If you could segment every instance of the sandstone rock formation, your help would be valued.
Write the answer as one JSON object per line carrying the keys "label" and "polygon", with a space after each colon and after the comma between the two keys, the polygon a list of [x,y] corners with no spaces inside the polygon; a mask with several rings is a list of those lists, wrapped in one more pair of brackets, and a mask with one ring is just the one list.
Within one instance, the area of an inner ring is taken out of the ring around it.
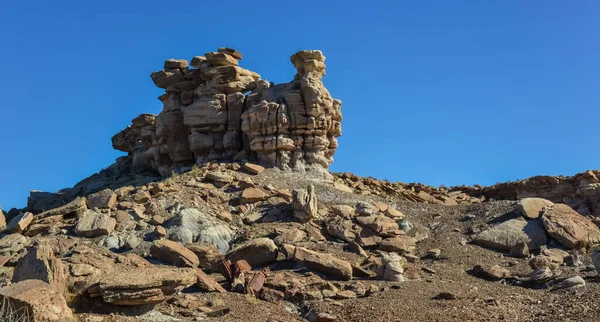
{"label": "sandstone rock formation", "polygon": [[132,124],[112,138],[114,148],[128,153],[136,167],[153,169],[165,176],[182,167],[211,160],[254,159],[263,166],[300,171],[310,170],[322,177],[331,178],[327,170],[338,145],[336,137],[341,136],[341,101],[333,99],[321,81],[325,73],[325,57],[319,50],[302,50],[293,55],[290,60],[298,72],[290,83],[275,85],[261,78],[259,74],[237,66],[243,56],[237,50],[222,47],[217,51],[192,58],[190,68],[187,61],[170,59],[165,62],[163,70],[152,73],[151,78],[156,86],[167,92],[159,97],[163,104],[163,110],[159,115],[142,114],[132,120]]}

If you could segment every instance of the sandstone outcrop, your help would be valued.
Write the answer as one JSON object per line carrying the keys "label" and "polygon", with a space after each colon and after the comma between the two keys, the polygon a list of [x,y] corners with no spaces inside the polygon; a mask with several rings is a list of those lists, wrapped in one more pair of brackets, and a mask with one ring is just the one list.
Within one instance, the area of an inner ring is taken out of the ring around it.
{"label": "sandstone outcrop", "polygon": [[228,48],[221,48],[216,52],[211,52],[193,58],[189,67],[187,60],[166,60],[163,70],[152,73],[151,78],[157,87],[164,88],[166,92],[158,98],[163,102],[163,111],[157,115],[142,114],[132,120],[132,124],[112,138],[113,148],[127,152],[137,167],[154,169],[163,175],[168,175],[182,167],[213,160],[249,159],[267,167],[276,167],[284,170],[311,171],[322,177],[331,178],[327,170],[331,163],[338,144],[336,137],[341,136],[341,101],[332,98],[321,80],[325,73],[325,57],[319,50],[302,50],[291,56],[291,61],[298,72],[290,83],[273,85],[254,72],[238,66],[243,54]]}

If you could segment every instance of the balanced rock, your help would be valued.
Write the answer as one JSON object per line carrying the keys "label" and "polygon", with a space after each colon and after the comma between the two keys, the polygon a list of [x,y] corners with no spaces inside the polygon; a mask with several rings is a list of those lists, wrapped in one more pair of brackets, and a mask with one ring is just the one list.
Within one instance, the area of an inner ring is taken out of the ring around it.
{"label": "balanced rock", "polygon": [[[251,156],[261,166],[313,173],[320,177],[332,179],[328,170],[338,144],[336,137],[341,136],[341,101],[332,98],[322,82],[325,71],[325,57],[320,51],[308,50],[297,52],[290,59],[297,71],[291,82],[275,85],[261,78],[259,74],[238,66],[242,54],[232,48],[221,48],[216,52],[209,52],[193,58],[190,65],[197,69],[189,69],[185,60],[170,59],[164,63],[164,69],[151,74],[152,80],[157,87],[165,89],[166,93],[159,97],[163,104],[162,112],[156,116],[144,114],[133,120],[131,125],[112,137],[113,148],[129,153],[135,167],[152,169],[167,177],[173,170],[209,160],[230,160],[241,154]],[[262,170],[257,167],[248,171],[256,173]]]}
{"label": "balanced rock", "polygon": [[521,213],[525,218],[530,219],[535,219],[541,217],[542,211],[545,207],[555,205],[551,201],[541,198],[525,198],[520,200],[518,206]]}
{"label": "balanced rock", "polygon": [[579,214],[570,207],[564,204],[555,204],[554,206],[544,208],[542,219],[544,225],[549,235],[566,247],[570,249],[586,247],[600,242],[600,229],[590,220]]}

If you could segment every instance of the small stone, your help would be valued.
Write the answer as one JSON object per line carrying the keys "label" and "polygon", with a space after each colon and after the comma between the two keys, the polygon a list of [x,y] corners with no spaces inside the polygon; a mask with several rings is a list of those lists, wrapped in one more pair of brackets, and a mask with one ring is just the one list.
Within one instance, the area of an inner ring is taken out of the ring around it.
{"label": "small stone", "polygon": [[268,195],[260,189],[258,188],[247,188],[242,192],[241,201],[242,204],[253,203],[265,200],[268,198]]}
{"label": "small stone", "polygon": [[393,219],[398,220],[405,218],[405,216],[403,213],[396,209],[390,207],[383,213],[387,216]]}
{"label": "small stone", "polygon": [[474,273],[485,278],[494,279],[501,279],[511,276],[510,271],[498,265],[477,265],[472,268]]}
{"label": "small stone", "polygon": [[164,63],[164,69],[180,69],[187,68],[188,66],[188,61],[184,59],[174,59],[173,58],[166,60]]}
{"label": "small stone", "polygon": [[290,229],[285,231],[279,235],[274,239],[274,241],[276,245],[290,244],[295,244],[305,239],[307,235],[305,232],[299,229],[293,228],[295,229]]}
{"label": "small stone", "polygon": [[368,255],[364,249],[354,241],[352,241],[350,242],[344,246],[344,250],[350,252],[357,254],[364,257],[368,257]]}
{"label": "small stone", "polygon": [[427,250],[426,255],[426,257],[431,258],[437,259],[439,258],[441,254],[441,250],[438,248],[435,248]]}
{"label": "small stone", "polygon": [[133,201],[139,204],[143,204],[150,200],[150,196],[148,192],[147,191],[139,190],[132,196]]}
{"label": "small stone", "polygon": [[529,248],[527,244],[528,243],[522,242],[517,244],[510,249],[510,256],[518,258],[525,258],[529,257]]}
{"label": "small stone", "polygon": [[232,220],[232,215],[229,211],[225,210],[221,210],[218,214],[217,212],[217,218],[226,222],[231,222]]}
{"label": "small stone", "polygon": [[246,162],[242,166],[244,170],[251,174],[258,174],[262,173],[265,169],[265,168],[259,165],[251,163]]}
{"label": "small stone", "polygon": [[356,298],[357,296],[355,292],[349,290],[345,290],[343,291],[337,292],[336,297],[338,299],[343,300]]}
{"label": "small stone", "polygon": [[159,238],[163,238],[167,236],[167,232],[165,228],[161,226],[157,226],[155,230],[156,236]]}
{"label": "small stone", "polygon": [[150,223],[153,225],[162,225],[164,222],[164,218],[162,216],[158,215],[153,215],[150,221]]}

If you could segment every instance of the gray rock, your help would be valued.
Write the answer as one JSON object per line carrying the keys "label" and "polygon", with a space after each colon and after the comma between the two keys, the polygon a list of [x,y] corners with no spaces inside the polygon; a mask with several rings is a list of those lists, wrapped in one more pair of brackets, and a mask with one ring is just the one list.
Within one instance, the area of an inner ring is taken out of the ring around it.
{"label": "gray rock", "polygon": [[26,246],[30,244],[30,239],[27,237],[20,234],[9,234],[11,235],[6,235],[0,239],[0,256],[6,256],[11,257],[15,254],[21,252]]}
{"label": "gray rock", "polygon": [[564,289],[576,287],[582,287],[586,285],[586,283],[584,279],[580,276],[574,276],[563,280],[552,287],[552,290]]}
{"label": "gray rock", "polygon": [[487,247],[502,251],[509,251],[514,247],[520,243],[526,243],[530,250],[536,250],[547,243],[547,236],[543,224],[538,220],[533,220],[527,221],[520,219],[512,219],[497,225],[480,233],[474,240],[475,243],[481,246]]}
{"label": "gray rock", "polygon": [[214,245],[222,254],[229,250],[231,241],[234,235],[234,231],[224,222],[212,216],[203,213],[199,210],[194,208],[184,208],[179,211],[176,216],[165,224],[165,227],[169,228],[170,235],[170,239],[176,241],[186,244],[197,242],[203,242]]}

